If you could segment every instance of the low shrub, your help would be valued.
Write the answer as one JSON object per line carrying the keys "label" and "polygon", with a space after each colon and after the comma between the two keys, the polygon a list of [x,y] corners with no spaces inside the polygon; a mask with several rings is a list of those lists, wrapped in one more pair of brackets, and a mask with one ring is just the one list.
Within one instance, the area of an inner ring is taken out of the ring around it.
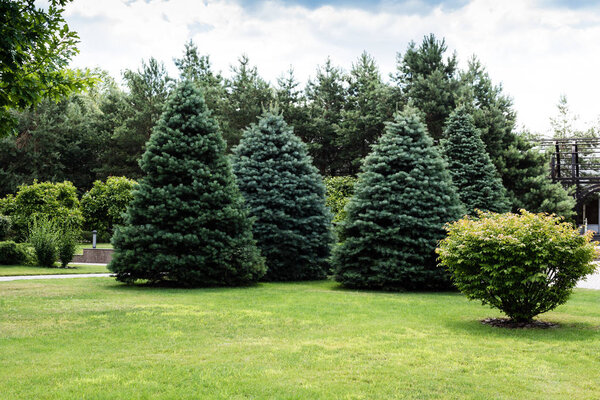
{"label": "low shrub", "polygon": [[470,299],[479,299],[482,303],[500,309],[516,322],[529,322],[537,315],[548,311],[566,302],[572,290],[580,279],[593,272],[595,268],[591,262],[596,255],[595,247],[590,241],[591,235],[581,236],[572,225],[553,215],[530,213],[522,209],[520,214],[507,213],[503,214],[479,212],[476,218],[466,217],[456,222],[446,225],[447,237],[440,242],[437,251],[440,262],[452,273],[455,286]]}
{"label": "low shrub", "polygon": [[0,240],[5,240],[9,235],[12,226],[12,222],[10,217],[5,215],[0,215]]}
{"label": "low shrub", "polygon": [[32,264],[34,259],[33,252],[32,248],[28,244],[24,243],[16,243],[13,241],[5,241],[0,243],[0,265],[23,265]]}
{"label": "low shrub", "polygon": [[73,231],[63,231],[59,237],[57,243],[58,258],[60,259],[62,269],[65,268],[72,260],[76,251],[78,242],[78,234]]}
{"label": "low shrub", "polygon": [[30,226],[28,241],[33,248],[38,265],[44,267],[53,267],[58,257],[58,250],[59,234],[55,222],[44,216],[40,216],[35,218]]}

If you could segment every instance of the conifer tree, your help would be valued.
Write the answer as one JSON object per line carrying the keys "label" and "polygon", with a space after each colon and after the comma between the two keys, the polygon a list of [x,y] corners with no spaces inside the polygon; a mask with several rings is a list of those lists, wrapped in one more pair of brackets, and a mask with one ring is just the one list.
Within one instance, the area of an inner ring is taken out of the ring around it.
{"label": "conifer tree", "polygon": [[443,224],[461,218],[464,209],[458,198],[445,162],[429,136],[423,123],[419,120],[416,110],[407,109],[386,126],[385,132],[364,162],[353,196],[347,207],[347,217],[341,226],[342,244],[334,250],[333,263],[336,270],[336,280],[346,287],[391,290],[443,289],[450,287],[450,276],[442,269],[437,266],[434,250],[438,241],[444,237]]}
{"label": "conifer tree", "polygon": [[255,281],[265,273],[265,265],[251,233],[251,224],[225,152],[225,143],[199,91],[192,82],[185,80],[170,97],[160,120],[149,140],[140,164],[145,177],[141,180],[126,214],[125,225],[117,229],[112,241],[116,252],[108,268],[117,274],[117,280],[131,283],[138,279],[145,279],[151,282],[166,281],[185,286],[239,285]]}
{"label": "conifer tree", "polygon": [[450,115],[446,125],[444,134],[446,138],[443,146],[443,150],[448,161],[448,167],[460,199],[469,214],[474,214],[475,209],[502,213],[510,211],[510,204],[506,196],[506,191],[486,150],[478,129],[475,128],[473,118],[462,105]]}
{"label": "conifer tree", "polygon": [[325,204],[325,188],[317,169],[312,164],[305,146],[286,123],[282,116],[267,111],[261,119],[246,130],[239,145],[234,151],[234,169],[240,189],[244,195],[252,216],[256,219],[253,228],[254,235],[263,254],[268,268],[265,279],[270,280],[298,280],[321,279],[326,275],[332,235],[330,230],[331,216]]}

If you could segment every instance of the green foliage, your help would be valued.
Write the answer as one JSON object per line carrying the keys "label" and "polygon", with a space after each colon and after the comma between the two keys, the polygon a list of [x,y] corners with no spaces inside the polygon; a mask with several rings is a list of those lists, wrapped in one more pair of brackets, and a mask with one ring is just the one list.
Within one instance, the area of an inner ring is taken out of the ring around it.
{"label": "green foliage", "polygon": [[11,231],[12,225],[12,221],[10,217],[5,215],[0,214],[0,240],[5,240],[9,235]]}
{"label": "green foliage", "polygon": [[33,185],[20,185],[16,197],[8,196],[4,201],[2,213],[12,216],[13,228],[18,238],[24,239],[27,235],[31,224],[38,216],[44,216],[48,219],[56,221],[60,228],[77,231],[80,229],[83,219],[79,206],[76,190],[71,182],[54,183],[34,181]]}
{"label": "green foliage", "polygon": [[109,117],[116,120],[107,126],[110,141],[103,155],[103,164],[99,171],[100,175],[107,176],[125,176],[135,179],[143,175],[139,165],[139,160],[145,149],[146,143],[159,119],[168,96],[172,89],[173,83],[166,70],[164,64],[151,57],[148,62],[142,61],[142,66],[137,71],[127,70],[122,75],[128,90],[127,94],[115,92],[104,105],[104,112],[114,110],[116,115]]}
{"label": "green foliage", "polygon": [[328,260],[332,238],[330,230],[331,215],[325,205],[325,188],[317,169],[313,166],[304,145],[280,116],[269,112],[264,114],[258,122],[246,130],[239,145],[234,150],[234,161],[233,165],[240,189],[246,200],[252,217],[256,218],[253,228],[254,235],[267,264],[266,280],[305,280],[325,278],[328,267]]}
{"label": "green foliage", "polygon": [[482,303],[500,309],[515,321],[530,321],[537,315],[553,309],[566,301],[579,280],[594,271],[595,267],[591,262],[596,256],[595,246],[590,242],[590,235],[583,236],[571,225],[552,215],[536,214],[521,210],[521,214],[480,213],[477,218],[465,218],[446,226],[448,236],[441,241],[437,250],[441,263],[452,273],[455,285],[470,299],[479,299]]}
{"label": "green foliage", "polygon": [[448,167],[460,199],[469,214],[473,214],[475,209],[498,212],[506,212],[510,210],[510,205],[506,196],[506,192],[481,139],[479,131],[475,128],[472,116],[467,111],[464,107],[458,107],[449,117],[444,132],[446,139],[443,143],[443,150],[448,162]]}
{"label": "green foliage", "polygon": [[466,107],[473,116],[475,125],[480,131],[488,153],[502,180],[513,212],[523,208],[533,212],[543,212],[554,213],[570,219],[574,214],[575,201],[560,184],[551,182],[548,176],[549,167],[547,157],[533,147],[527,138],[515,132],[516,115],[511,99],[503,94],[501,85],[494,85],[485,69],[474,56],[469,62],[468,69],[461,74],[461,87],[459,91],[460,102]]}
{"label": "green foliage", "polygon": [[98,120],[105,117],[98,107],[104,95],[94,89],[84,93],[72,95],[56,103],[49,100],[44,100],[34,108],[20,112],[17,116],[17,135],[0,139],[0,195],[15,193],[20,184],[31,184],[34,180],[58,182],[66,180],[70,181],[79,189],[89,189],[96,176],[96,170],[100,167],[101,161],[100,156],[106,149],[107,140],[106,135],[98,130]]}
{"label": "green foliage", "polygon": [[342,113],[347,93],[344,83],[344,75],[341,69],[333,66],[329,57],[323,66],[317,68],[315,79],[308,82],[305,92],[307,101],[307,122],[300,126],[294,125],[298,136],[307,144],[309,153],[313,158],[315,166],[325,175],[338,175],[343,169],[337,143],[337,133],[342,120]]}
{"label": "green foliage", "polygon": [[254,282],[265,273],[264,262],[252,236],[250,221],[225,152],[225,144],[199,90],[188,80],[182,82],[169,98],[161,118],[148,143],[140,164],[145,176],[139,183],[127,211],[124,225],[117,227],[112,240],[115,252],[109,269],[115,272],[118,280],[129,283],[142,279],[152,282],[166,281],[183,286],[238,285]]}
{"label": "green foliage", "polygon": [[445,223],[459,219],[464,211],[453,186],[444,161],[414,110],[408,109],[386,126],[386,131],[365,161],[354,189],[355,193],[346,208],[347,218],[341,225],[341,245],[334,250],[333,262],[336,269],[336,280],[348,287],[391,290],[445,289],[450,287],[450,278],[447,272],[437,267],[435,252],[436,243],[444,236],[443,227]]}
{"label": "green foliage", "polygon": [[553,183],[548,177],[548,160],[546,155],[533,148],[531,143],[524,137],[515,134],[513,143],[503,152],[504,164],[502,171],[503,183],[507,189],[513,210],[518,209],[525,209],[531,212],[540,212],[553,213],[564,217],[568,219],[574,216],[575,200],[559,183]]}
{"label": "green foliage", "polygon": [[81,209],[84,220],[84,229],[90,230],[97,230],[99,235],[111,235],[115,226],[123,224],[124,221],[123,216],[127,207],[133,198],[133,192],[136,182],[124,177],[109,177],[105,182],[101,181],[95,181],[92,189],[83,196],[81,200]]}
{"label": "green foliage", "polygon": [[56,223],[45,215],[41,215],[34,218],[30,225],[29,230],[28,243],[33,247],[37,263],[40,267],[53,267],[58,257],[58,246],[60,235],[60,229],[58,228]]}
{"label": "green foliage", "polygon": [[356,178],[349,176],[338,176],[334,177],[326,177],[324,181],[326,188],[326,203],[333,215],[333,222],[335,226],[345,220],[346,216],[345,206],[351,198],[354,192],[354,187],[356,183]]}
{"label": "green foliage", "polygon": [[372,146],[383,133],[384,123],[392,118],[394,110],[390,105],[391,97],[390,88],[384,84],[375,61],[368,53],[364,51],[352,68],[347,78],[348,86],[342,118],[337,134],[337,143],[339,147],[337,161],[343,165],[343,174],[354,175],[359,171],[362,160],[370,151]]}
{"label": "green foliage", "polygon": [[222,131],[229,131],[229,121],[226,117],[229,106],[225,80],[219,71],[214,73],[209,55],[200,55],[198,48],[194,42],[191,40],[186,43],[183,56],[179,59],[174,59],[175,64],[178,68],[180,73],[180,79],[190,79],[202,92],[208,109],[212,111],[212,116],[218,123]]}
{"label": "green foliage", "polygon": [[397,84],[402,94],[402,100],[405,104],[409,102],[423,112],[428,131],[435,140],[442,137],[444,122],[455,107],[456,96],[459,86],[457,78],[457,57],[455,53],[444,61],[444,55],[448,49],[444,39],[439,40],[432,34],[424,37],[421,44],[418,48],[414,42],[410,42],[406,53],[402,56],[398,54],[397,74],[391,77]]}
{"label": "green foliage", "polygon": [[261,78],[259,74],[256,66],[251,66],[249,59],[246,55],[242,55],[238,60],[238,66],[232,67],[233,78],[226,80],[226,88],[228,93],[226,107],[223,112],[223,116],[222,120],[226,122],[226,126],[223,126],[223,135],[227,143],[229,148],[233,148],[239,141],[242,135],[243,130],[252,123],[257,122],[257,118],[261,115],[264,109],[268,108],[275,99],[273,91],[268,82]]}
{"label": "green foliage", "polygon": [[65,268],[72,260],[77,249],[79,235],[75,231],[61,231],[57,241],[57,252],[62,268]]}
{"label": "green foliage", "polygon": [[33,0],[5,0],[0,3],[0,137],[14,129],[16,122],[8,110],[22,110],[38,104],[45,98],[56,100],[74,91],[80,90],[90,85],[94,81],[87,72],[67,69],[68,63],[77,52],[78,35],[70,30],[63,17],[64,7],[70,0],[50,0],[48,9],[37,8]]}
{"label": "green foliage", "polygon": [[0,243],[0,265],[26,265],[32,263],[34,256],[31,247],[26,243],[16,243],[12,241],[4,241]]}

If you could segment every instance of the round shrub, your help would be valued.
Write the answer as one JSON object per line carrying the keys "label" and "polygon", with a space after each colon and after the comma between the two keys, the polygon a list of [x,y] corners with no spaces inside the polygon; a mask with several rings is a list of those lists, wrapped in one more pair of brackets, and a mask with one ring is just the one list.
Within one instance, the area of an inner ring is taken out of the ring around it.
{"label": "round shrub", "polygon": [[81,200],[81,209],[84,219],[84,229],[89,231],[96,230],[98,233],[98,237],[103,239],[111,236],[115,225],[122,225],[124,222],[124,214],[129,204],[133,198],[133,189],[136,185],[136,181],[123,177],[108,177],[105,182],[99,180],[95,181],[93,186],[90,191],[84,194]]}
{"label": "round shrub", "polygon": [[474,218],[466,217],[456,222],[446,225],[447,237],[440,242],[437,251],[440,262],[452,273],[455,286],[470,299],[479,299],[482,303],[500,309],[516,322],[529,322],[537,315],[548,311],[566,302],[573,288],[580,279],[593,272],[595,267],[591,262],[597,254],[589,236],[581,236],[572,225],[553,215],[530,213],[522,209],[520,214],[481,212]]}

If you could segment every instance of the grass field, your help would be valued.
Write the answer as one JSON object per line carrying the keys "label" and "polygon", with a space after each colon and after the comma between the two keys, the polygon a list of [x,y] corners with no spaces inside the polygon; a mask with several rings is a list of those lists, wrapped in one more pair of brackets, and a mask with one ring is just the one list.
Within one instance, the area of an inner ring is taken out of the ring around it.
{"label": "grass field", "polygon": [[401,294],[347,291],[328,281],[311,283],[265,284],[247,288],[186,290],[122,286],[110,278],[0,282],[0,399],[182,399],[395,399],[600,399],[600,291],[578,290],[567,304],[541,318],[561,323],[561,327],[547,330],[505,330],[479,324],[481,318],[501,315],[455,293],[416,293]]}
{"label": "grass field", "polygon": [[35,266],[23,265],[0,265],[0,276],[36,275],[47,275],[70,274],[106,273],[110,272],[104,265],[71,265],[67,268],[47,268]]}

